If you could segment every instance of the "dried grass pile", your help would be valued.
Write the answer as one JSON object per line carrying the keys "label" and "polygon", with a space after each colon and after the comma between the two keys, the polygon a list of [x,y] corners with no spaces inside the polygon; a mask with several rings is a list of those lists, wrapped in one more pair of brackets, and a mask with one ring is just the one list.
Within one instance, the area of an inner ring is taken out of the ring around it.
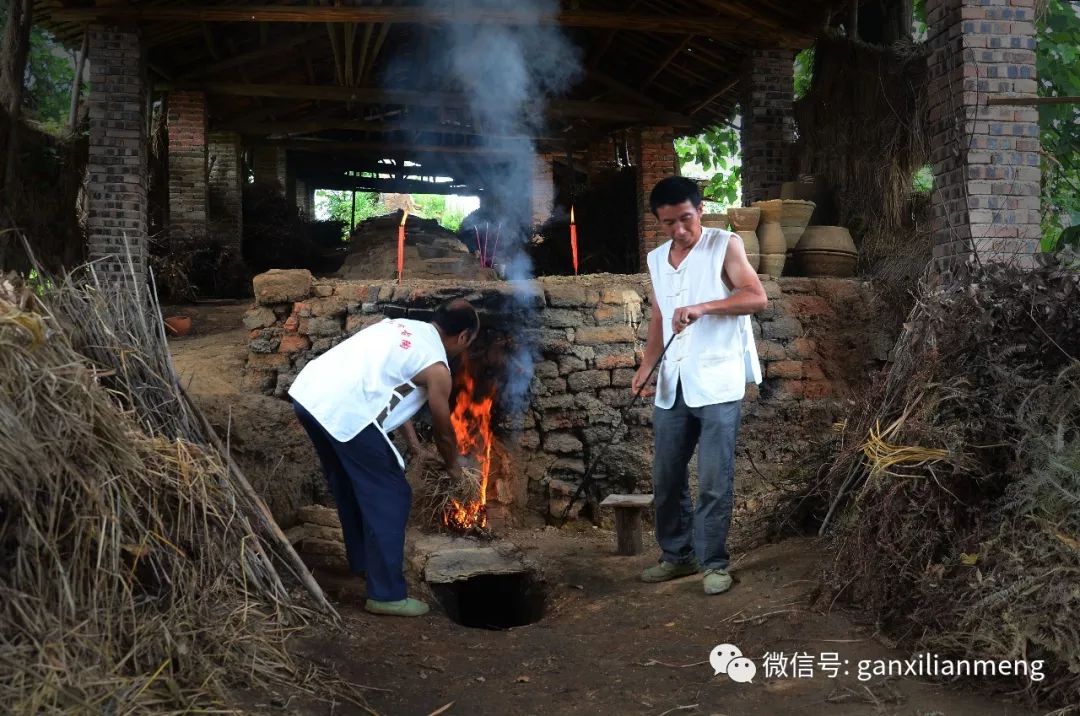
{"label": "dried grass pile", "polygon": [[891,270],[906,262],[910,285],[926,265],[931,249],[928,232],[913,233],[911,200],[913,174],[929,160],[927,48],[909,41],[882,47],[824,35],[815,46],[813,74],[809,93],[796,103],[795,114],[798,127],[797,160],[799,173],[820,176],[835,194],[840,224],[849,227],[859,248],[861,267],[865,270],[877,269],[882,259],[888,259]]}
{"label": "dried grass pile", "polygon": [[285,571],[290,561],[228,461],[204,436],[201,417],[176,387],[152,297],[98,282],[91,271],[46,288],[44,301],[13,281],[0,281],[0,541],[0,702],[13,713],[165,713],[218,710],[233,705],[229,690],[277,685],[298,692],[327,694],[363,703],[356,690],[292,659],[286,648],[287,637],[319,614]]}
{"label": "dried grass pile", "polygon": [[419,527],[432,530],[442,530],[446,528],[444,518],[454,505],[469,505],[479,500],[483,484],[482,473],[478,467],[464,467],[460,480],[453,478],[445,470],[441,459],[433,453],[425,453],[410,461],[406,476],[412,490],[411,520]]}
{"label": "dried grass pile", "polygon": [[779,520],[813,514],[827,538],[829,558],[824,574],[825,604],[839,596],[866,607],[907,646],[968,658],[1043,660],[1046,679],[1019,683],[1038,701],[1052,705],[1077,703],[1080,692],[1080,273],[1061,256],[1046,258],[1042,266],[1026,272],[1001,264],[970,266],[923,290],[898,343],[896,361],[845,427],[832,463],[780,508]]}

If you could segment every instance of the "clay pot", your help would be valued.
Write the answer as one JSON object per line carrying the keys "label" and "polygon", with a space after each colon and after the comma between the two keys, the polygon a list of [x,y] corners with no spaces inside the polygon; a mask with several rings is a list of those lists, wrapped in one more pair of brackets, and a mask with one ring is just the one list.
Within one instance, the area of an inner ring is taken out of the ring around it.
{"label": "clay pot", "polygon": [[844,226],[808,226],[794,250],[798,252],[809,250],[819,250],[834,251],[857,254],[857,250],[849,231]]}
{"label": "clay pot", "polygon": [[758,271],[761,259],[760,252],[759,240],[755,231],[740,230],[736,232],[742,239],[748,259],[755,271]]}
{"label": "clay pot", "polygon": [[753,206],[761,208],[761,221],[756,233],[759,241],[761,258],[759,272],[775,276],[781,276],[786,257],[787,245],[780,222],[782,206],[782,200],[755,201]]}
{"label": "clay pot", "polygon": [[857,251],[849,231],[843,226],[808,226],[793,253],[801,273],[808,277],[848,277],[854,274],[857,263]]}
{"label": "clay pot", "polygon": [[188,335],[192,327],[192,318],[189,316],[171,316],[164,319],[164,323],[168,332],[173,336],[180,337]]}
{"label": "clay pot", "polygon": [[757,207],[733,207],[728,210],[727,215],[734,231],[738,232],[745,231],[755,231],[759,224],[761,216],[761,210]]}
{"label": "clay pot", "polygon": [[786,241],[788,250],[793,250],[799,241],[810,220],[816,206],[812,201],[793,199],[782,200],[781,219],[782,228]]}
{"label": "clay pot", "polygon": [[783,200],[778,199],[754,201],[752,206],[760,209],[761,213],[761,222],[774,222],[779,223],[781,219]]}
{"label": "clay pot", "polygon": [[708,214],[703,214],[701,220],[702,226],[712,228],[724,229],[725,231],[728,227],[728,218],[727,214],[712,213]]}
{"label": "clay pot", "polygon": [[858,259],[857,255],[844,252],[810,250],[796,253],[796,262],[802,276],[813,278],[824,277],[837,277],[846,278],[854,275]]}

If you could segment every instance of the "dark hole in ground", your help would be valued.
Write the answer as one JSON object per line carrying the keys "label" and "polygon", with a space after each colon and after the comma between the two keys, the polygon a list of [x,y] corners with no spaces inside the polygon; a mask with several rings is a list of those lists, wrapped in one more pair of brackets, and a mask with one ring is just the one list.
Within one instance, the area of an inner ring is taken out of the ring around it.
{"label": "dark hole in ground", "polygon": [[541,582],[530,571],[517,573],[481,575],[447,584],[430,584],[435,595],[451,619],[458,623],[468,627],[498,630],[527,625],[538,621],[543,617],[546,604],[546,590]]}

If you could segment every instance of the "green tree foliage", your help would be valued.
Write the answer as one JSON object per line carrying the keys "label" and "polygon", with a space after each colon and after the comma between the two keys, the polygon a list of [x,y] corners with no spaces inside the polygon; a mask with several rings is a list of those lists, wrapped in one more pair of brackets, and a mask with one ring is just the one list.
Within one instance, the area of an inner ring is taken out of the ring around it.
{"label": "green tree foliage", "polygon": [[[412,199],[418,208],[418,214],[423,217],[436,219],[441,225],[457,233],[464,218],[464,213],[448,206],[447,198],[442,195],[412,195]],[[352,212],[352,192],[346,191],[316,190],[316,201],[319,216],[343,222],[344,226],[343,238],[347,238],[349,231],[349,223]],[[387,213],[387,209],[383,204],[378,193],[372,192],[356,192],[355,218],[356,224],[372,217]]]}
{"label": "green tree foliage", "polygon": [[799,52],[795,55],[794,68],[794,100],[802,99],[809,92],[812,80],[814,60],[814,48],[810,47]]}
{"label": "green tree foliage", "polygon": [[[322,216],[324,211],[326,218],[342,222],[343,226],[343,239],[348,237],[350,230],[349,222],[352,217],[352,192],[348,191],[316,190],[315,197],[318,215]],[[367,219],[385,212],[377,193],[371,192],[356,192],[355,219],[357,224]]]}
{"label": "green tree foliage", "polygon": [[58,133],[66,127],[70,107],[72,82],[74,77],[74,64],[69,52],[56,42],[51,35],[38,27],[32,27],[25,81],[26,90],[25,97],[26,111],[29,117],[35,120],[48,130]]}
{"label": "green tree foliage", "polygon": [[[1048,250],[1059,244],[1077,244],[1080,240],[1080,105],[1074,104],[1044,105],[1039,108],[1040,136],[1043,153],[1043,248]],[[1046,9],[1038,25],[1037,70],[1040,96],[1080,96],[1080,4],[1066,0],[1047,0]]]}
{"label": "green tree foliage", "polygon": [[436,219],[444,227],[455,232],[459,230],[464,217],[464,213],[449,207],[446,196],[442,195],[414,195],[413,198],[419,209],[419,213],[424,217]]}
{"label": "green tree foliage", "polygon": [[738,130],[732,125],[725,124],[712,127],[700,135],[676,139],[675,146],[681,164],[695,163],[712,176],[704,192],[705,198],[727,206],[736,206],[739,199],[741,184],[740,144]]}

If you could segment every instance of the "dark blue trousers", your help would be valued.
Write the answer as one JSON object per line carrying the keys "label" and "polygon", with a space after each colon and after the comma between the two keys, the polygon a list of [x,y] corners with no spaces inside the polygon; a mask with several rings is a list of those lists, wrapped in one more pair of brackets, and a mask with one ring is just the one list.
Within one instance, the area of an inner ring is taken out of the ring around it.
{"label": "dark blue trousers", "polygon": [[374,426],[369,426],[347,442],[341,442],[332,437],[306,409],[294,402],[295,413],[314,445],[331,492],[335,499],[343,533],[349,567],[353,573],[366,573],[367,598],[379,601],[394,601],[406,598],[406,584],[403,573],[405,534],[411,502],[411,490],[392,450],[381,432]]}

